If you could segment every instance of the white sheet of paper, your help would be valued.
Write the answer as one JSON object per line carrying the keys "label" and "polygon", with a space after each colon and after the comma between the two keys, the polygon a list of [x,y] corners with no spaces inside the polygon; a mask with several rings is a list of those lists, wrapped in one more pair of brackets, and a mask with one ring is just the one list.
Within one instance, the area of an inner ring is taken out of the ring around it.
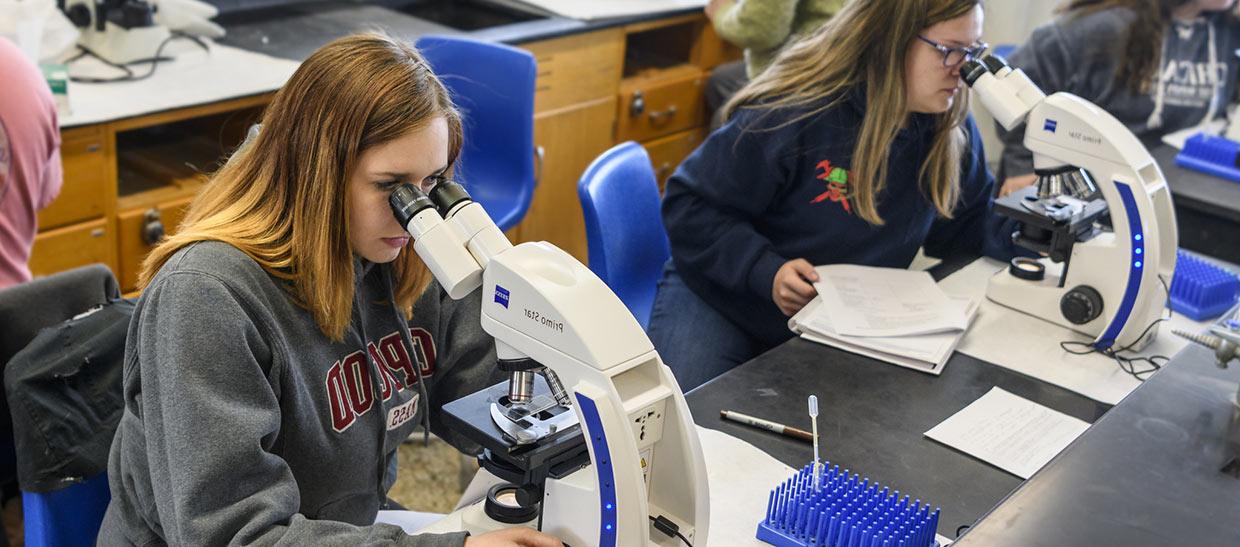
{"label": "white sheet of paper", "polygon": [[1213,135],[1217,135],[1221,133],[1226,125],[1226,120],[1221,118],[1177,131],[1165,134],[1162,138],[1163,143],[1171,146],[1178,150],[1182,150],[1186,143],[1187,139],[1201,132],[1205,132]]}
{"label": "white sheet of paper", "polygon": [[[939,282],[940,286],[950,295],[983,298],[977,317],[955,350],[976,358],[1073,391],[1100,402],[1115,405],[1141,383],[1122,370],[1114,360],[1100,354],[1074,355],[1064,351],[1058,343],[1065,340],[1090,341],[1086,336],[1038,318],[999,305],[984,298],[989,278],[1006,268],[1006,264],[990,258],[981,258]],[[1160,325],[1158,336],[1140,355],[1156,355],[1173,356],[1189,342],[1171,333],[1174,328],[1195,332],[1203,331],[1209,323],[1195,322],[1180,314],[1174,314],[1171,320]]]}
{"label": "white sheet of paper", "polygon": [[822,313],[816,316],[828,322],[835,333],[844,336],[884,337],[917,335],[965,330],[968,324],[966,317],[959,305],[953,303],[927,272],[842,264],[815,267],[820,279],[814,285],[822,301]]}
{"label": "white sheet of paper", "polygon": [[983,396],[925,433],[927,437],[998,467],[1023,479],[1028,479],[1088,428],[1088,423],[1038,404],[995,387]]}

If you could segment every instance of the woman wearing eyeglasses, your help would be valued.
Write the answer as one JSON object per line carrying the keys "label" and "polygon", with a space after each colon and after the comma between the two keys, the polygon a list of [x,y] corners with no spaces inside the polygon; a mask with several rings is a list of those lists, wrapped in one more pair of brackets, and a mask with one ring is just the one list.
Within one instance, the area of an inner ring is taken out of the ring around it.
{"label": "woman wearing eyeglasses", "polygon": [[1005,257],[1013,251],[996,236],[1003,229],[990,213],[993,179],[986,169],[977,127],[967,115],[968,99],[960,77],[960,65],[980,54],[983,13],[980,0],[872,0],[850,2],[820,30],[789,47],[723,108],[729,121],[687,158],[668,182],[662,212],[673,251],[652,312],[650,337],[685,389],[690,389],[790,338],[786,320],[816,296],[814,265],[842,263],[904,268],[923,245],[930,256],[982,253]]}
{"label": "woman wearing eyeglasses", "polygon": [[[1240,45],[1240,18],[1236,17],[1235,0],[1072,0],[1062,5],[1057,19],[1036,29],[1031,38],[1012,55],[1008,62],[1021,69],[1048,94],[1064,90],[1090,100],[1125,124],[1148,147],[1156,146],[1164,135],[1223,116],[1228,101],[1234,97],[1240,61],[1235,52]],[[1002,156],[1003,196],[1034,183],[1032,154],[1023,145],[1023,131],[1002,132],[1005,147]]]}

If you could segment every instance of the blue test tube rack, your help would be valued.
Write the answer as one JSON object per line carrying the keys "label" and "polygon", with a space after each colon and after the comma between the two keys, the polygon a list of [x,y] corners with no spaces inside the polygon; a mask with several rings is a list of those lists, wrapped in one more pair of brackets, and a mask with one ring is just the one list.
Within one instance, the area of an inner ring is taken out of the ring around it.
{"label": "blue test tube rack", "polygon": [[918,501],[910,502],[910,498],[870,480],[827,463],[823,468],[818,491],[814,489],[813,465],[809,464],[769,493],[767,514],[757,527],[757,539],[778,547],[937,547],[936,534],[940,511]]}
{"label": "blue test tube rack", "polygon": [[1176,156],[1175,163],[1179,166],[1192,169],[1223,178],[1233,182],[1240,182],[1240,143],[1221,137],[1202,132],[1192,136],[1186,140],[1184,147]]}
{"label": "blue test tube rack", "polygon": [[1240,293],[1240,281],[1234,273],[1183,251],[1179,250],[1177,254],[1177,261],[1169,292],[1168,306],[1173,310],[1197,321],[1218,316],[1235,304]]}

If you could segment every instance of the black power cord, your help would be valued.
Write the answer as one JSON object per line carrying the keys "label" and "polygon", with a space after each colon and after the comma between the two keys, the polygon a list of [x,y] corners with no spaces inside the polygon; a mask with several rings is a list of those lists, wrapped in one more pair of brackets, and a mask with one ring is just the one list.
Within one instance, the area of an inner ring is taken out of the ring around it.
{"label": "black power cord", "polygon": [[692,547],[692,544],[680,533],[677,525],[669,519],[664,516],[649,516],[650,521],[653,523],[655,528],[669,537],[678,537],[687,547]]}
{"label": "black power cord", "polygon": [[[1113,359],[1123,371],[1132,376],[1139,381],[1144,382],[1148,376],[1161,369],[1171,358],[1162,355],[1140,356],[1129,356],[1121,355],[1145,339],[1146,335],[1158,324],[1170,320],[1173,315],[1169,306],[1168,315],[1151,322],[1132,343],[1123,347],[1096,348],[1090,342],[1072,341],[1061,341],[1060,346],[1064,351],[1074,355],[1086,355],[1097,353]],[[1169,298],[1169,288],[1165,279],[1160,274],[1158,278]],[[1138,368],[1139,363],[1146,363],[1144,367]],[[1069,349],[1072,347],[1085,349]]]}
{"label": "black power cord", "polygon": [[[70,76],[70,81],[81,83],[91,83],[95,84],[138,81],[148,78],[155,72],[156,68],[161,61],[172,61],[171,57],[161,56],[165,48],[172,40],[180,38],[190,40],[206,51],[210,51],[207,43],[197,37],[178,31],[173,31],[170,36],[164,39],[157,48],[154,56],[150,58],[137,60],[123,64],[114,63],[103,58],[94,52],[82,46],[78,46],[80,52],[65,61],[66,65],[87,56],[94,57],[104,64],[122,71],[124,75],[111,78]],[[129,65],[150,63],[149,69],[145,74],[137,75]]]}

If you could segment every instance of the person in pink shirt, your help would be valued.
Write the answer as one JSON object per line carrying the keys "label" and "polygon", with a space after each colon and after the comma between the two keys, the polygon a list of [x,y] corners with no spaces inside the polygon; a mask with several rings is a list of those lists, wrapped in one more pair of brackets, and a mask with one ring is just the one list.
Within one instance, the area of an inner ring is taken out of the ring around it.
{"label": "person in pink shirt", "polygon": [[28,281],[32,277],[27,264],[37,229],[37,212],[47,206],[59,193],[62,182],[59,133],[56,109],[51,92],[37,67],[10,41],[0,37],[0,288]]}

